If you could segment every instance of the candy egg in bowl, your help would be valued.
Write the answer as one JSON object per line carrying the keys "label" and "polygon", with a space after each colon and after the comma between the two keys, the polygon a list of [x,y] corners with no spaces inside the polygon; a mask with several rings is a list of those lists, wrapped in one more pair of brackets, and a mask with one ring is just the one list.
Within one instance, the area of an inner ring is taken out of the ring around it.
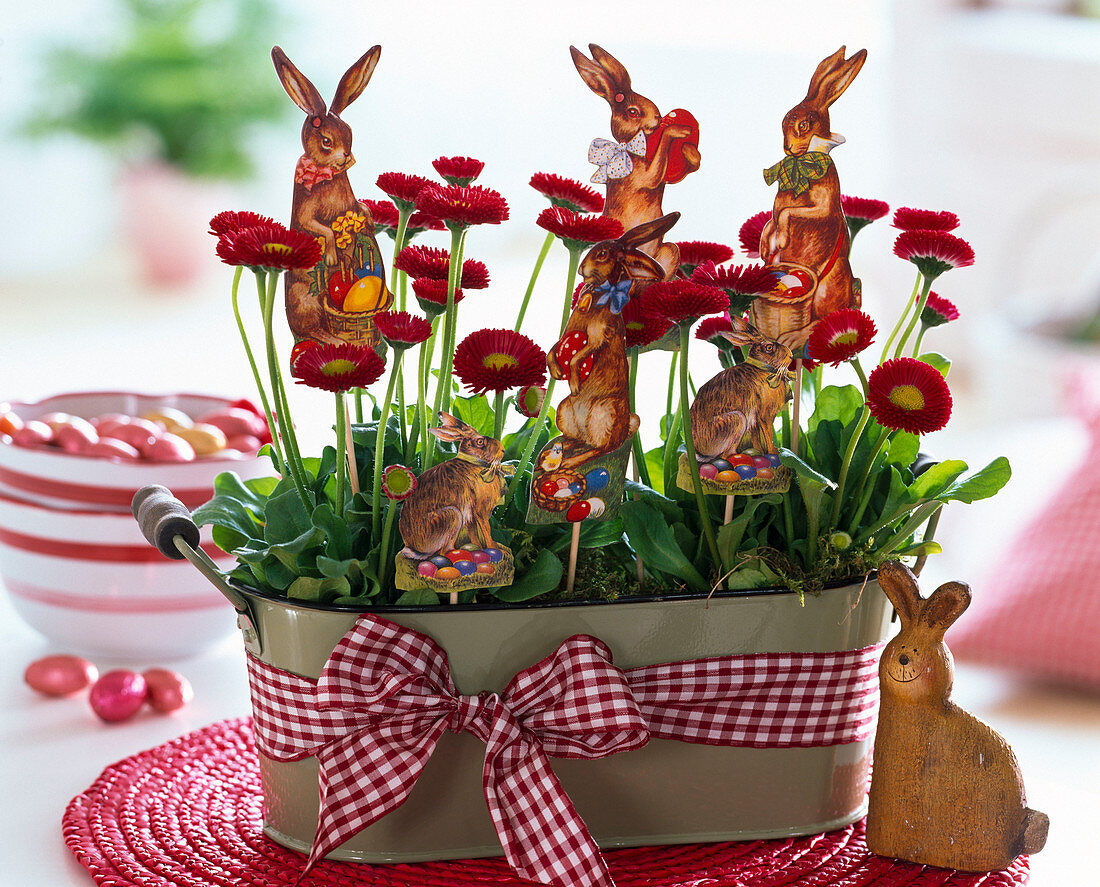
{"label": "candy egg in bowl", "polygon": [[167,484],[189,508],[195,508],[211,497],[214,478],[223,471],[233,470],[245,479],[271,473],[270,462],[257,456],[257,449],[270,438],[265,420],[246,402],[208,395],[186,394],[155,395],[124,392],[85,392],[58,395],[35,401],[0,403],[0,493],[45,505],[129,514],[130,500],[138,488],[153,483]]}

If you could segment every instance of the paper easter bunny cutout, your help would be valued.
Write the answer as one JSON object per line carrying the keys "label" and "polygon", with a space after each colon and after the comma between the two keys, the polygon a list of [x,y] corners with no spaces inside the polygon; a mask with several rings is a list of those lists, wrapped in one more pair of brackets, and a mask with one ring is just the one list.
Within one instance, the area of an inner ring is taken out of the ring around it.
{"label": "paper easter bunny cutout", "polygon": [[548,351],[547,362],[551,378],[568,381],[569,393],[558,406],[555,419],[561,435],[552,439],[534,461],[529,523],[575,522],[589,518],[608,517],[622,500],[632,437],[640,425],[640,418],[629,409],[629,368],[622,312],[628,301],[665,274],[659,262],[641,250],[639,246],[665,234],[680,217],[676,212],[626,231],[621,237],[595,244],[583,258],[579,270],[584,283],[560,340]]}
{"label": "paper easter bunny cutout", "polygon": [[954,665],[943,635],[970,603],[970,587],[957,581],[943,584],[927,600],[921,597],[915,575],[901,563],[892,560],[878,567],[878,582],[900,615],[901,631],[884,649],[879,669],[881,704],[875,742],[866,836],[868,848],[881,855],[963,871],[992,871],[1007,868],[1018,855],[1038,852],[1045,844],[1049,823],[1047,815],[1027,807],[1021,774],[1013,751],[999,734],[950,701]]}
{"label": "paper easter bunny cutout", "polygon": [[[791,349],[765,336],[741,318],[734,315],[731,319],[732,331],[720,334],[735,346],[749,346],[749,355],[743,362],[724,369],[700,387],[690,407],[692,438],[697,457],[697,467],[704,493],[716,495],[757,495],[788,491],[793,472],[781,464],[774,448],[774,420],[791,396]],[[686,491],[694,490],[686,453],[681,453],[676,484]]]}
{"label": "paper easter bunny cutout", "polygon": [[380,349],[382,340],[371,319],[374,314],[388,309],[394,300],[386,285],[386,276],[370,209],[355,198],[346,172],[353,164],[351,128],[338,115],[364,91],[379,60],[381,48],[375,45],[342,76],[329,108],[311,81],[297,69],[277,45],[271,55],[282,85],[295,103],[307,114],[302,130],[303,153],[298,162],[294,176],[291,227],[322,240],[324,248],[323,258],[313,270],[287,272],[285,295],[288,323],[296,341],[311,339],[326,342],[346,341]]}
{"label": "paper easter bunny cutout", "polygon": [[398,526],[406,547],[396,555],[395,585],[400,590],[430,589],[442,593],[455,593],[463,590],[508,586],[513,580],[513,560],[511,550],[493,540],[490,522],[492,511],[502,500],[512,468],[501,464],[503,446],[499,440],[481,435],[478,431],[449,414],[441,412],[439,426],[429,429],[438,439],[458,444],[458,455],[426,470],[420,475],[415,491],[402,503]]}
{"label": "paper easter bunny cutout", "polygon": [[[607,183],[604,215],[617,219],[626,231],[664,216],[662,205],[665,184],[676,183],[700,167],[699,124],[687,110],[677,109],[662,117],[656,105],[649,99],[632,90],[629,73],[621,63],[598,45],[589,44],[591,59],[571,45],[570,51],[578,73],[592,91],[606,100],[611,108],[610,128],[614,141],[596,138],[589,147],[589,161],[598,167],[591,180],[596,183]],[[679,266],[679,250],[675,243],[665,242],[660,235],[638,246],[662,266],[664,277],[671,278]]]}
{"label": "paper easter bunny cutout", "polygon": [[782,122],[784,159],[763,172],[766,183],[778,185],[771,218],[765,225],[760,238],[760,256],[766,265],[776,270],[777,289],[755,300],[751,312],[752,323],[767,335],[783,343],[799,356],[815,323],[833,311],[861,306],[861,285],[849,266],[850,237],[843,212],[839,178],[829,151],[845,139],[830,129],[829,107],[844,93],[864,64],[867,50],[859,50],[846,60],[844,46],[818,64],[805,98],[787,112]]}

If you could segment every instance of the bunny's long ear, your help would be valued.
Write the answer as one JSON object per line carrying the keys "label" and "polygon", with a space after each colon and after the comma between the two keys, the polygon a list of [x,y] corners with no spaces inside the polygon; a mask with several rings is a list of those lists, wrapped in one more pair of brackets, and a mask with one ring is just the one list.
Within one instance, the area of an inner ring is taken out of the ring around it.
{"label": "bunny's long ear", "polygon": [[942,635],[968,607],[971,601],[971,594],[969,586],[960,582],[949,582],[940,586],[920,607],[920,622]]}
{"label": "bunny's long ear", "polygon": [[629,248],[636,247],[642,244],[660,237],[673,227],[680,217],[680,212],[672,212],[651,221],[635,226],[623,234],[617,241],[624,247]]}
{"label": "bunny's long ear", "polygon": [[596,44],[589,44],[589,48],[592,54],[592,58],[607,72],[613,82],[622,91],[629,90],[631,83],[629,74],[624,66],[608,52]]}
{"label": "bunny's long ear", "polygon": [[815,103],[826,108],[830,106],[843,94],[859,72],[866,60],[867,51],[862,49],[854,53],[850,59],[843,60],[844,46],[839,51],[840,59],[833,65],[832,69],[824,74],[814,97]]}
{"label": "bunny's long ear", "polygon": [[898,561],[887,561],[878,566],[877,577],[880,586],[899,614],[903,628],[916,623],[922,602],[919,593],[919,588],[916,578],[909,568]]}
{"label": "bunny's long ear", "polygon": [[728,332],[721,332],[720,335],[732,344],[739,347],[765,340],[765,336],[749,323],[739,316],[733,315],[730,319],[732,330]]}
{"label": "bunny's long ear", "polygon": [[615,95],[621,93],[622,90],[605,68],[590,59],[575,47],[570,46],[570,51],[576,68],[584,81],[592,91],[613,105]]}
{"label": "bunny's long ear", "polygon": [[355,100],[363,91],[369,82],[379,60],[381,51],[380,45],[375,45],[347,70],[339,82],[330,110],[337,115]]}
{"label": "bunny's long ear", "polygon": [[315,116],[322,116],[326,114],[326,105],[319,92],[304,74],[297,69],[279,46],[274,46],[271,53],[274,65],[282,85],[295,104],[307,114]]}
{"label": "bunny's long ear", "polygon": [[439,425],[428,430],[440,440],[449,441],[461,440],[470,431],[470,427],[452,415],[442,411],[438,414]]}
{"label": "bunny's long ear", "polygon": [[624,253],[620,261],[627,271],[630,278],[637,280],[649,279],[662,280],[665,275],[665,270],[662,265],[650,256],[638,249],[631,249]]}

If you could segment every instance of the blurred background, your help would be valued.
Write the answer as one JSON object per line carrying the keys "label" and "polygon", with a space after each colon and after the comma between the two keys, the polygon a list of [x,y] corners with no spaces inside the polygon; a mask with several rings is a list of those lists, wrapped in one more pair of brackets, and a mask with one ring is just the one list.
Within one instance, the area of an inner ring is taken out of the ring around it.
{"label": "blurred background", "polygon": [[[0,398],[29,398],[83,388],[202,391],[247,396],[253,388],[228,305],[231,271],[217,262],[205,222],[221,209],[249,209],[287,221],[302,117],[277,83],[268,52],[277,42],[329,99],[342,72],[374,42],[385,49],[366,93],[342,115],[354,130],[356,165],[349,173],[358,197],[379,199],[376,174],[393,170],[429,175],[434,157],[466,154],[487,161],[481,181],[507,196],[513,221],[471,231],[466,254],[488,263],[494,285],[468,298],[458,334],[486,325],[511,325],[544,233],[533,222],[546,201],[526,184],[536,170],[588,181],[587,143],[608,134],[608,107],[582,84],[569,58],[568,45],[601,44],[627,65],[635,87],[663,110],[685,107],[701,122],[702,170],[666,190],[664,208],[684,213],[671,238],[736,243],[739,225],[773,200],[759,172],[781,157],[780,119],[802,97],[815,64],[842,44],[870,50],[867,66],[832,111],[832,128],[848,138],[834,153],[845,194],[958,214],[978,261],[941,278],[935,290],[959,306],[962,321],[932,332],[926,344],[953,357],[954,418],[948,429],[926,439],[926,449],[980,466],[1002,453],[1012,458],[1017,477],[992,501],[947,509],[939,533],[946,551],[927,566],[926,592],[946,578],[966,578],[979,599],[1018,546],[1021,532],[1083,459],[1089,438],[1065,392],[1070,378],[1094,384],[1100,376],[1100,343],[1080,335],[1100,306],[1100,3],[1095,0],[787,0],[783,3],[725,2],[598,4],[565,0],[542,4],[477,1],[397,3],[272,0],[55,0],[8,5],[0,44],[0,151],[5,212],[0,225]],[[888,329],[912,286],[912,268],[890,252],[895,233],[886,219],[861,232],[851,258],[869,313]],[[1012,694],[991,697],[1008,718],[1054,718],[1070,746],[1100,726],[1096,700],[1073,699],[1066,715]],[[528,333],[546,348],[556,337],[566,253],[555,245],[540,280]],[[307,440],[327,440],[329,399],[304,389],[295,410]],[[1085,792],[1060,771],[1050,776],[1060,791]],[[697,354],[699,379],[719,367]],[[657,385],[668,368],[657,360],[648,370]],[[442,234],[417,241],[443,247]],[[1036,758],[1049,735],[1036,735]]]}

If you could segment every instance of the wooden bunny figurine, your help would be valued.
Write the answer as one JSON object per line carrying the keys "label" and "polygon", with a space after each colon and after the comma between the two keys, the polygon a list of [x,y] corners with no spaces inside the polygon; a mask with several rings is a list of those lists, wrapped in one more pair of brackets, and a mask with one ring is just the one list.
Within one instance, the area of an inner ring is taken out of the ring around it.
{"label": "wooden bunny figurine", "polygon": [[1038,852],[1045,844],[1049,822],[1046,815],[1027,807],[1021,775],[1013,752],[1001,736],[950,701],[953,672],[952,656],[944,643],[944,633],[970,603],[969,586],[954,581],[942,585],[927,599],[921,598],[915,575],[901,563],[892,560],[878,567],[878,582],[900,615],[901,631],[885,648],[879,668],[881,700],[866,832],[868,848],[879,854],[925,864],[968,871],[991,871],[1006,868],[1018,855]]}
{"label": "wooden bunny figurine", "polygon": [[392,305],[392,296],[387,289],[381,254],[374,236],[374,223],[369,208],[355,198],[346,172],[353,163],[351,129],[338,115],[365,90],[382,51],[377,44],[348,69],[341,79],[329,108],[309,79],[294,66],[278,45],[271,52],[278,76],[289,96],[307,115],[302,130],[303,153],[295,170],[291,227],[324,240],[324,260],[312,271],[290,271],[286,277],[286,308],[289,325],[297,340],[309,338],[330,342],[349,341],[374,347],[381,339],[369,316]]}
{"label": "wooden bunny figurine", "polygon": [[[607,184],[607,195],[604,214],[618,220],[626,231],[663,216],[662,203],[665,184],[680,179],[699,168],[698,134],[691,114],[677,110],[664,119],[651,100],[632,90],[629,73],[621,63],[598,45],[590,44],[591,59],[571,45],[570,52],[580,76],[593,92],[605,99],[611,107],[610,129],[615,141],[596,139],[590,148],[589,159],[600,166],[591,181]],[[639,246],[662,266],[665,277],[670,277],[679,267],[679,250],[675,243],[665,243],[659,234]],[[679,167],[678,177],[670,176],[670,163],[674,159]],[[650,139],[657,143],[650,148]]]}
{"label": "wooden bunny figurine", "polygon": [[660,237],[676,223],[680,214],[673,213],[631,229],[617,239],[596,243],[581,261],[580,271],[585,283],[560,339],[548,352],[547,361],[551,377],[568,380],[570,392],[557,409],[557,426],[564,436],[564,456],[559,466],[568,469],[618,449],[639,428],[640,420],[629,408],[628,369],[622,308],[645,286],[664,277],[664,269],[652,258],[638,248],[640,244]]}
{"label": "wooden bunny figurine", "polygon": [[[805,98],[787,112],[782,122],[785,158],[764,172],[765,182],[778,184],[772,215],[761,233],[760,256],[766,265],[794,272],[794,279],[811,292],[805,295],[809,309],[766,331],[797,352],[803,346],[815,322],[835,310],[861,306],[860,282],[853,278],[849,262],[850,238],[842,207],[839,178],[829,152],[845,139],[830,130],[829,107],[843,94],[859,72],[866,60],[866,50],[859,50],[846,60],[844,46],[818,64]],[[762,327],[754,309],[753,320]]]}

